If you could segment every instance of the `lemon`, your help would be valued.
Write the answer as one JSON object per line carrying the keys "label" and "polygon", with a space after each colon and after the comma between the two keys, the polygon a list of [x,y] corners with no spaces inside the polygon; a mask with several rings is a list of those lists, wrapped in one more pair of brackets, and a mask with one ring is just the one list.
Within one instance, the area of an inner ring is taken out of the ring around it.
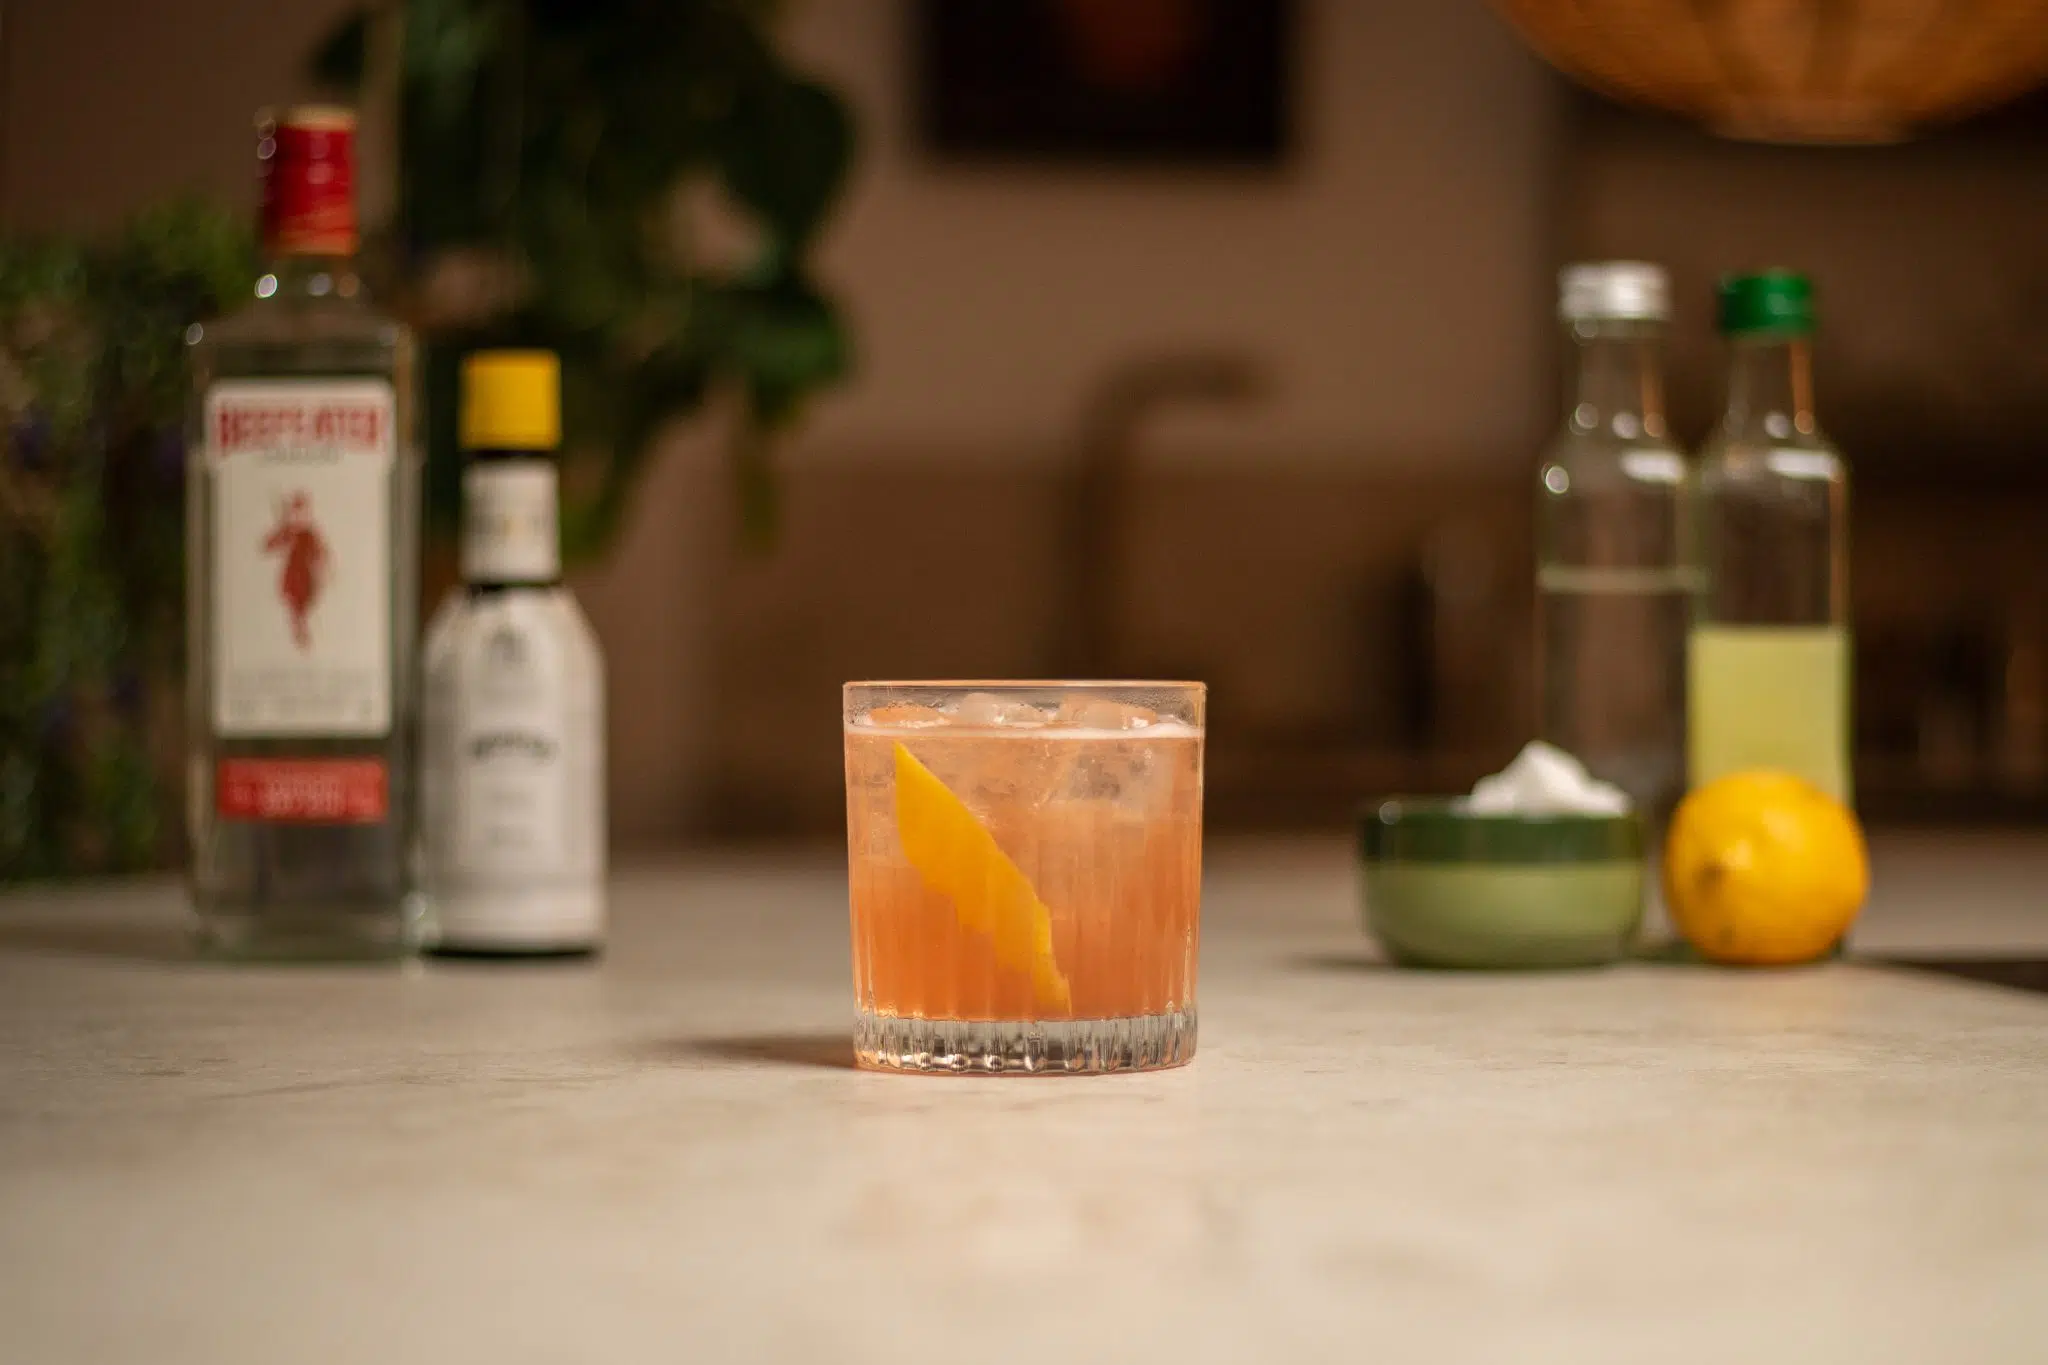
{"label": "lemon", "polygon": [[1695,949],[1710,960],[1731,964],[1778,965],[1811,961],[1827,953],[1856,919],[1868,893],[1869,875],[1865,838],[1854,816],[1844,805],[1802,778],[1772,769],[1731,773],[1691,791],[1674,814],[1666,844],[1663,878],[1667,906],[1676,926]]}
{"label": "lemon", "polygon": [[898,835],[908,861],[930,887],[952,899],[960,924],[990,938],[999,962],[1030,974],[1038,1006],[1048,1012],[1065,1013],[1071,1009],[1071,987],[1058,966],[1053,950],[1051,914],[1030,883],[968,806],[901,743],[894,744],[894,803]]}

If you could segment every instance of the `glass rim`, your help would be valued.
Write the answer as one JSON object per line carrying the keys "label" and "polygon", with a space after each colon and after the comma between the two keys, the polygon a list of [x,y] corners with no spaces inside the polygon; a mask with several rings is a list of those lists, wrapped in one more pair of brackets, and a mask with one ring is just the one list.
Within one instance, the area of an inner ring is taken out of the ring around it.
{"label": "glass rim", "polygon": [[858,689],[912,689],[985,691],[1066,689],[1071,690],[1148,689],[1207,693],[1207,684],[1201,681],[1149,679],[968,679],[890,679],[849,681],[843,684],[842,691],[849,694]]}

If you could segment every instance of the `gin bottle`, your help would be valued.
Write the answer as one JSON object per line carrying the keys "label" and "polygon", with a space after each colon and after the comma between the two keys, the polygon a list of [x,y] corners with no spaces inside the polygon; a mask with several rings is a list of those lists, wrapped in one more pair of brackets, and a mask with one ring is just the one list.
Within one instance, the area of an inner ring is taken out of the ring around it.
{"label": "gin bottle", "polygon": [[369,307],[355,271],[354,116],[344,109],[300,108],[259,122],[262,240],[267,259],[247,307],[188,332],[192,385],[188,490],[188,818],[191,889],[207,945],[227,955],[330,957],[402,955],[415,945],[417,918],[406,861],[414,824],[412,756],[420,467],[414,432],[413,346],[406,327]]}

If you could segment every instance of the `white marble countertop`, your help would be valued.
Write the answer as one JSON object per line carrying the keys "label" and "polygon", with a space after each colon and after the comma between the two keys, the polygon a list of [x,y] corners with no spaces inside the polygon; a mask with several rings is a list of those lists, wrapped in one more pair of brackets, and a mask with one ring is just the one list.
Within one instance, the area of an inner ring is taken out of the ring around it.
{"label": "white marble countertop", "polygon": [[[1656,964],[1554,976],[1399,973],[1373,964],[1356,929],[1345,849],[1335,842],[1215,848],[1203,929],[1200,1056],[1182,1072],[1113,1078],[922,1079],[850,1071],[843,877],[829,853],[723,855],[630,870],[619,879],[613,952],[596,966],[230,969],[185,958],[178,891],[162,884],[0,896],[0,1360],[27,1365],[374,1362],[1291,1360],[1964,1362],[2048,1359],[2048,997],[1849,963],[1760,975]],[[1886,840],[1860,949],[2048,947],[2048,838]]]}

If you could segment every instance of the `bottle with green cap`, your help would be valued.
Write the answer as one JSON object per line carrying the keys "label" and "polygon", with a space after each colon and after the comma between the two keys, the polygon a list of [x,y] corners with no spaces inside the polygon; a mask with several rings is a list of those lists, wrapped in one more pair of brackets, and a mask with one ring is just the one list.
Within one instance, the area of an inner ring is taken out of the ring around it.
{"label": "bottle with green cap", "polygon": [[1797,773],[1846,803],[1852,797],[1846,467],[1841,454],[1823,434],[1815,418],[1812,380],[1813,294],[1808,278],[1789,270],[1728,277],[1719,287],[1719,321],[1730,355],[1725,410],[1698,461],[1698,542],[1703,576],[1688,639],[1688,780],[1695,787],[1731,772],[1765,767]]}
{"label": "bottle with green cap", "polygon": [[462,370],[460,432],[465,453],[461,563],[464,582],[437,611],[427,635],[422,710],[422,829],[420,885],[425,897],[430,947],[441,953],[516,956],[591,952],[601,944],[605,923],[606,834],[603,665],[594,632],[561,580],[555,451],[559,441],[559,365],[552,352],[506,350],[474,353]]}

